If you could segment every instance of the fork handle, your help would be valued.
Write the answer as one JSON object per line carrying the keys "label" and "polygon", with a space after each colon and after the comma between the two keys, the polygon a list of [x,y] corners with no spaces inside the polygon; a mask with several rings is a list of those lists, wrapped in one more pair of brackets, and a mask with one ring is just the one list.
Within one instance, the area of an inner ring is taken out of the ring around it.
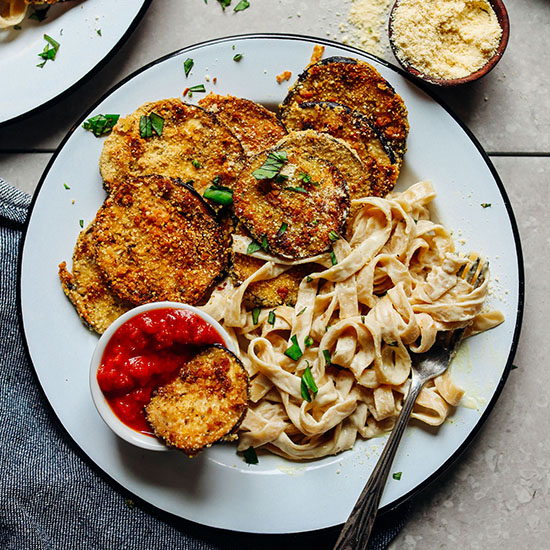
{"label": "fork handle", "polygon": [[425,382],[413,372],[409,394],[405,400],[395,425],[389,437],[382,453],[370,477],[345,524],[335,545],[333,550],[363,550],[367,548],[367,544],[376,518],[379,504],[386,482],[391,467],[402,436],[407,425],[415,402]]}

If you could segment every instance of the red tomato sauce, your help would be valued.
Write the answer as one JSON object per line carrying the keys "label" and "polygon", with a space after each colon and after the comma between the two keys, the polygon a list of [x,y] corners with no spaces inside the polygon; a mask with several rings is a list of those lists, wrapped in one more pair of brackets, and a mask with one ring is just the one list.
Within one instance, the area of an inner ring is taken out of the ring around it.
{"label": "red tomato sauce", "polygon": [[164,308],[143,313],[132,318],[118,328],[106,346],[97,375],[98,384],[115,415],[128,426],[139,432],[152,435],[152,431],[145,418],[144,408],[150,400],[155,389],[174,380],[184,364],[192,358],[201,346],[216,343],[225,345],[223,338],[213,327],[193,312],[181,309]]}

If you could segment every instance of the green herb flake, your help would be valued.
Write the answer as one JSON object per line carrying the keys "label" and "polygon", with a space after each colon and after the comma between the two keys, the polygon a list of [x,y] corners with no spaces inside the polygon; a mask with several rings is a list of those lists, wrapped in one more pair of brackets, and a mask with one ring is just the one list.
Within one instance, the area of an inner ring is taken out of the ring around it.
{"label": "green herb flake", "polygon": [[269,247],[266,234],[262,238],[261,246],[263,250],[267,253],[269,252]]}
{"label": "green herb flake", "polygon": [[511,366],[511,370],[514,370],[519,368],[517,365],[513,364]]}
{"label": "green herb flake", "polygon": [[393,479],[397,480],[401,480],[402,474],[402,472],[396,472],[392,474]]}
{"label": "green herb flake", "polygon": [[247,464],[258,464],[259,462],[256,451],[253,447],[250,447],[244,451],[243,454],[244,459]]}
{"label": "green herb flake", "polygon": [[364,325],[365,321],[365,315],[361,315],[361,321]]}
{"label": "green herb flake", "polygon": [[43,22],[47,17],[47,14],[50,8],[50,6],[40,9],[36,9],[29,15],[28,19],[33,20],[35,20],[39,22]]}
{"label": "green herb flake", "polygon": [[191,58],[187,58],[184,62],[184,68],[185,76],[188,77],[191,70],[194,65],[194,60]]}
{"label": "green herb flake", "polygon": [[237,12],[242,11],[246,9],[250,6],[250,3],[246,0],[240,0],[240,2],[235,6],[234,11]]}
{"label": "green herb flake", "polygon": [[47,43],[42,52],[37,55],[42,58],[44,61],[37,65],[37,67],[43,68],[47,60],[55,60],[58,51],[61,45],[55,40],[46,34],[43,34],[44,38],[47,42]]}
{"label": "green herb flake", "polygon": [[230,6],[231,2],[231,0],[217,0],[221,5],[224,10],[225,10],[225,8]]}
{"label": "green herb flake", "polygon": [[311,276],[307,276],[306,278],[306,282],[310,283],[311,281],[312,283],[313,279]]}
{"label": "green herb flake", "polygon": [[149,117],[151,121],[152,128],[157,135],[160,136],[162,135],[164,124],[164,118],[157,114],[158,113],[151,112],[149,116]]}
{"label": "green herb flake", "polygon": [[314,343],[314,342],[313,338],[309,335],[305,337],[304,342],[305,347],[307,348],[311,347]]}
{"label": "green herb flake", "polygon": [[334,266],[335,265],[338,263],[334,251],[331,251],[330,257],[332,265]]}
{"label": "green herb flake", "polygon": [[63,184],[65,189],[68,190],[71,188],[65,183]]}
{"label": "green herb flake", "polygon": [[201,164],[200,162],[196,160],[192,160],[191,162],[194,167],[198,169],[201,168]]}
{"label": "green herb flake", "polygon": [[278,175],[281,169],[288,159],[286,151],[279,151],[275,152],[270,152],[262,166],[252,172],[253,177],[258,180],[267,179],[272,179]]}
{"label": "green herb flake", "polygon": [[191,93],[196,92],[206,92],[206,90],[204,84],[198,84],[200,85],[196,85],[189,88],[189,93],[191,96]]}
{"label": "green herb flake", "polygon": [[212,185],[206,189],[203,196],[208,199],[212,200],[212,201],[222,205],[228,205],[233,203],[233,190],[227,187],[214,185]]}
{"label": "green herb flake", "polygon": [[23,28],[19,25],[14,25],[13,28],[15,30],[20,30]]}
{"label": "green herb flake", "polygon": [[307,183],[311,183],[312,179],[310,175],[306,173],[303,172],[299,174],[299,179],[301,179],[301,181],[307,184]]}
{"label": "green herb flake", "polygon": [[102,36],[102,32],[101,29],[96,29],[96,31],[97,35],[101,37]]}
{"label": "green herb flake", "polygon": [[261,250],[261,245],[256,241],[252,240],[249,244],[246,251],[247,255],[249,255],[253,254],[258,251]]}
{"label": "green herb flake", "polygon": [[481,203],[481,207],[484,208],[488,208],[492,206],[491,203]]}
{"label": "green herb flake", "polygon": [[300,312],[296,314],[296,316],[300,316],[301,315],[306,311],[307,307],[304,307]]}
{"label": "green herb flake", "polygon": [[295,361],[297,361],[303,354],[298,343],[296,334],[290,338],[292,343],[291,346],[283,353]]}
{"label": "green herb flake", "polygon": [[152,126],[151,122],[150,117],[146,115],[142,115],[140,118],[139,127],[140,131],[140,135],[143,139],[148,138],[152,137]]}
{"label": "green herb flake", "polygon": [[337,231],[331,230],[329,234],[329,239],[333,242],[334,242],[340,239],[340,235],[336,232]]}
{"label": "green herb flake", "polygon": [[83,123],[82,126],[85,130],[91,131],[96,137],[99,137],[106,134],[110,132],[118,120],[121,115],[115,114],[99,114],[90,118]]}
{"label": "green herb flake", "polygon": [[133,510],[135,507],[135,505],[134,501],[130,499],[126,499],[125,501],[125,505],[131,510]]}
{"label": "green herb flake", "polygon": [[273,326],[274,326],[276,319],[276,315],[274,310],[273,310],[269,312],[267,322]]}
{"label": "green herb flake", "polygon": [[308,192],[305,188],[301,187],[296,187],[290,186],[285,188],[285,190],[287,190],[299,193],[307,194]]}
{"label": "green herb flake", "polygon": [[332,361],[331,359],[331,355],[329,350],[326,349],[322,352],[325,359],[327,365],[330,365]]}
{"label": "green herb flake", "polygon": [[233,60],[236,62],[238,62],[243,58],[243,54],[239,53],[238,53],[233,56]]}
{"label": "green herb flake", "polygon": [[276,237],[279,238],[284,234],[288,227],[288,223],[284,222],[283,222],[280,227],[276,234]]}
{"label": "green herb flake", "polygon": [[252,316],[253,324],[256,325],[258,324],[260,313],[260,309],[258,308],[253,308],[252,312]]}
{"label": "green herb flake", "polygon": [[309,365],[308,365],[305,370],[301,378],[301,395],[307,402],[311,402],[313,397],[314,399],[318,392],[318,388],[312,375]]}
{"label": "green herb flake", "polygon": [[81,219],[79,221],[79,225],[82,229],[84,226],[84,221],[85,220]]}

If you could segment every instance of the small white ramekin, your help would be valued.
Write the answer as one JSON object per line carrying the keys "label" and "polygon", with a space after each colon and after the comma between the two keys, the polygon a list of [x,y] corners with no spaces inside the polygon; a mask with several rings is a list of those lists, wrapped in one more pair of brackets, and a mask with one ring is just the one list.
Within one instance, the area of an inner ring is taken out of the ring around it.
{"label": "small white ramekin", "polygon": [[156,437],[140,433],[124,424],[115,414],[108,403],[97,381],[97,374],[106,346],[118,328],[135,316],[148,311],[167,308],[188,310],[196,314],[213,327],[220,335],[224,341],[227,348],[234,353],[238,353],[238,351],[223,327],[209,315],[193,306],[181,303],[164,301],[145,304],[137,307],[125,313],[112,323],[99,339],[90,363],[89,381],[92,399],[97,410],[103,420],[115,434],[127,442],[142,448],[155,451],[165,451],[170,449]]}

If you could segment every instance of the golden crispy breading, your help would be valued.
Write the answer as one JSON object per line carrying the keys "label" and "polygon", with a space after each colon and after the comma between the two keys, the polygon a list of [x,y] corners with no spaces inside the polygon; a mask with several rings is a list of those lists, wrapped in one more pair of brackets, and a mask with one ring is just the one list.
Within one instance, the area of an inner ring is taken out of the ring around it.
{"label": "golden crispy breading", "polygon": [[304,154],[320,158],[333,164],[341,173],[348,185],[350,198],[354,199],[371,195],[369,171],[357,154],[346,142],[335,138],[326,133],[321,133],[314,130],[307,130],[303,131],[293,131],[279,141],[277,147],[282,148],[293,143],[298,143]]}
{"label": "golden crispy breading", "polygon": [[[232,187],[237,174],[242,166],[244,152],[239,141],[233,133],[212,114],[199,107],[187,104],[178,99],[167,99],[145,104],[130,115],[118,121],[110,135],[106,138],[100,158],[100,170],[107,191],[115,191],[118,183],[128,176],[160,175],[178,178],[194,187],[202,196],[214,179],[218,177],[218,185]],[[154,112],[164,119],[164,125],[160,137],[154,133],[151,137],[143,138],[140,133],[140,119]]]}
{"label": "golden crispy breading", "polygon": [[211,93],[199,101],[199,106],[212,113],[236,135],[247,154],[256,154],[274,145],[286,132],[283,126],[274,113],[259,104],[247,99],[230,96],[224,96]]}
{"label": "golden crispy breading", "polygon": [[202,449],[223,438],[234,434],[243,420],[247,410],[248,394],[249,389],[248,376],[241,362],[233,353],[218,345],[208,346],[183,367],[179,376],[172,382],[159,388],[145,409],[147,419],[156,435],[164,440],[167,445],[177,447],[190,456],[196,455]]}
{"label": "golden crispy breading", "polygon": [[102,273],[96,262],[92,236],[92,225],[79,235],[74,251],[72,261],[72,275],[67,269],[66,261],[59,264],[59,275],[63,290],[76,309],[81,319],[90,328],[101,335],[113,321],[134,306],[130,303],[122,300],[110,290]]}
{"label": "golden crispy breading", "polygon": [[[311,267],[298,265],[272,279],[253,282],[247,288],[243,297],[243,303],[248,307],[272,308],[283,304],[294,306],[296,302],[299,286],[302,279],[310,273]],[[265,261],[245,254],[230,252],[230,276],[233,283],[239,285],[265,264]],[[234,233],[241,235],[249,235],[241,223]]]}
{"label": "golden crispy breading", "polygon": [[227,247],[224,241],[222,229],[211,209],[193,189],[172,179],[159,176],[149,176],[129,180],[118,184],[117,190],[108,197],[96,215],[93,231],[97,262],[103,271],[110,286],[120,297],[135,304],[153,301],[170,300],[195,304],[200,300],[206,290],[220,274],[227,264]]}
{"label": "golden crispy breading", "polygon": [[[293,131],[311,129],[321,132],[325,132],[344,141],[353,148],[363,163],[366,176],[370,181],[370,188],[374,196],[384,196],[394,188],[399,172],[399,168],[393,151],[380,138],[379,134],[368,121],[366,116],[341,104],[330,102],[306,102],[304,103],[293,103],[285,110],[283,122],[288,131]],[[359,198],[352,184],[349,180],[351,198]]]}
{"label": "golden crispy breading", "polygon": [[337,102],[364,113],[392,148],[399,163],[406,150],[406,143],[409,127],[406,108],[402,99],[385,79],[368,63],[355,59],[339,57],[330,57],[306,68],[289,92],[280,108],[280,117],[284,120],[286,110],[296,103],[319,101]]}
{"label": "golden crispy breading", "polygon": [[[265,151],[254,157],[241,173],[236,183],[233,197],[235,213],[253,237],[270,252],[289,258],[299,258],[308,257],[328,250],[331,245],[330,233],[334,231],[338,233],[342,230],[349,212],[350,201],[347,183],[339,171],[330,163],[310,155],[307,142],[302,149],[300,140],[294,140],[280,147]],[[257,179],[253,173],[278,154],[287,158],[278,176],[272,179]]]}

